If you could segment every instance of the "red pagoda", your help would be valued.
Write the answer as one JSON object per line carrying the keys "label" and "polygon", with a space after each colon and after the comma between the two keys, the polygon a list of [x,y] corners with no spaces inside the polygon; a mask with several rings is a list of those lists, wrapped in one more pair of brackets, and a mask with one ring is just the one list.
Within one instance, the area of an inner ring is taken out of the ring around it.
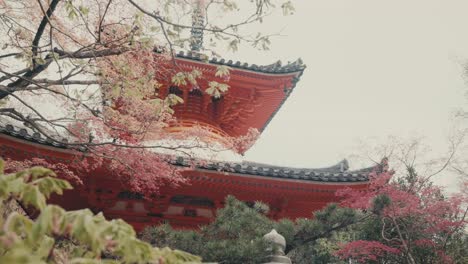
{"label": "red pagoda", "polygon": [[[159,196],[154,199],[144,199],[144,194],[130,192],[115,184],[112,175],[107,175],[104,169],[93,177],[94,181],[88,186],[67,192],[59,199],[54,200],[67,209],[91,208],[95,211],[101,211],[108,217],[125,219],[137,229],[165,222],[180,228],[196,228],[201,225],[209,223],[215,216],[216,210],[222,207],[226,195],[232,195],[248,203],[260,201],[268,204],[271,209],[269,215],[272,219],[307,217],[330,202],[337,201],[335,194],[336,190],[346,187],[365,188],[368,182],[368,176],[372,168],[349,172],[347,160],[343,160],[334,166],[319,169],[282,167],[249,162],[214,161],[202,162],[195,168],[183,171],[183,175],[188,178],[190,183],[177,188],[162,188]],[[195,69],[212,75],[218,65],[225,65],[231,68],[229,81],[230,89],[220,98],[215,100],[210,96],[179,87],[175,88],[168,85],[163,88],[163,93],[177,93],[184,98],[184,103],[174,108],[178,123],[171,129],[178,130],[197,124],[213,134],[213,140],[222,141],[224,136],[237,136],[245,134],[250,127],[263,131],[271,119],[291,93],[305,68],[300,60],[282,66],[280,62],[265,66],[249,65],[244,63],[213,59],[208,62],[202,61],[199,55],[190,52],[178,54],[176,58],[179,67],[186,70]],[[16,127],[10,124],[0,124],[0,157],[21,160],[37,157],[53,162],[68,163],[72,161],[75,152],[58,143],[46,140],[38,133],[33,133],[26,128]],[[188,167],[192,162],[180,156],[172,161],[175,166]]]}
{"label": "red pagoda", "polygon": [[[123,219],[130,223],[139,231],[145,226],[168,223],[177,228],[197,228],[213,220],[217,209],[222,208],[226,195],[232,195],[248,204],[259,200],[270,206],[269,216],[273,219],[288,218],[311,217],[314,210],[320,209],[328,203],[336,201],[335,191],[346,187],[357,188],[366,188],[372,168],[363,169],[358,171],[349,171],[348,162],[344,160],[333,166],[319,169],[282,167],[242,161],[205,160],[192,168],[192,161],[182,157],[172,159],[172,164],[186,169],[182,173],[190,182],[179,187],[162,188],[158,196],[151,199],[145,199],[145,194],[131,192],[115,182],[115,178],[104,168],[98,169],[87,186],[66,192],[63,196],[53,201],[70,210],[82,208],[90,208],[96,212],[102,211],[106,217]],[[194,38],[191,52],[179,52],[175,58],[178,67],[184,71],[198,70],[207,76],[214,76],[218,66],[222,65],[230,68],[230,79],[225,81],[231,88],[220,97],[216,99],[200,90],[174,86],[167,82],[159,89],[162,96],[173,93],[184,99],[184,103],[174,107],[177,123],[170,128],[170,132],[183,130],[196,124],[210,134],[212,142],[222,144],[224,138],[245,135],[252,127],[262,132],[293,90],[305,68],[301,60],[283,65],[279,62],[264,66],[216,59],[206,60],[199,52],[202,41],[202,30],[195,25],[192,31]],[[0,122],[0,157],[16,160],[24,160],[36,157],[52,162],[68,164],[74,160],[75,151],[59,143],[45,139],[42,135],[27,128]]]}

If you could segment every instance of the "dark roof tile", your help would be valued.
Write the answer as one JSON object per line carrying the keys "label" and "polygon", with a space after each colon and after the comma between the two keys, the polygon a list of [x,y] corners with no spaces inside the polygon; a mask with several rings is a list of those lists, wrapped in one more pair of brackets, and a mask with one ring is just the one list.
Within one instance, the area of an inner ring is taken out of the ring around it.
{"label": "dark roof tile", "polygon": [[[223,58],[219,59],[215,57],[212,58],[207,61],[210,63],[221,65],[226,65],[235,68],[250,70],[265,73],[287,73],[298,72],[303,71],[306,67],[303,63],[302,59],[299,59],[293,62],[289,62],[285,65],[282,65],[281,61],[276,62],[268,65],[263,66],[259,66],[255,64],[242,63],[239,61],[233,62],[233,60],[227,60]],[[186,51],[188,52],[180,51],[176,54],[176,57],[185,59],[189,59],[198,61],[202,61],[202,57],[205,56],[201,54],[196,52]],[[160,53],[159,49],[155,49],[154,52]]]}
{"label": "dark roof tile", "polygon": [[[228,172],[276,178],[287,179],[295,179],[309,181],[336,182],[345,182],[368,181],[368,175],[374,167],[364,169],[356,171],[348,171],[348,162],[344,160],[335,165],[330,167],[314,169],[308,168],[299,168],[283,167],[250,162],[232,163],[227,162],[221,163],[217,167],[218,170]],[[209,170],[213,170],[213,166],[211,166],[209,161],[200,164],[205,164],[198,168]],[[175,165],[180,165],[176,163]]]}
{"label": "dark roof tile", "polygon": [[[177,166],[188,167],[195,163],[197,167],[203,169],[220,171],[243,174],[255,175],[265,177],[288,179],[296,179],[308,181],[337,182],[347,182],[368,181],[368,176],[376,167],[370,167],[355,171],[348,171],[349,167],[347,160],[344,160],[333,166],[324,168],[297,168],[277,166],[252,162],[242,162],[238,163],[226,162],[213,162],[202,160],[193,160],[182,157],[168,157],[169,162]],[[10,124],[3,125],[0,121],[0,132],[14,137],[46,145],[49,145],[60,148],[66,148],[65,144],[68,140],[64,139],[59,140],[43,137],[40,133],[31,131],[25,128],[16,128]]]}

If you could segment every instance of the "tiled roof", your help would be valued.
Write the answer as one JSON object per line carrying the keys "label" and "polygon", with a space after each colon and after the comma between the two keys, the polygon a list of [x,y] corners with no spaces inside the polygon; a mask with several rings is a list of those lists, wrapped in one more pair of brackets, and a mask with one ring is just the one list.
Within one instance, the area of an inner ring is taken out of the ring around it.
{"label": "tiled roof", "polygon": [[[223,58],[219,59],[215,57],[210,58],[205,55],[198,52],[188,51],[179,51],[176,55],[177,58],[179,58],[208,63],[219,65],[225,65],[230,67],[244,70],[248,70],[256,72],[272,74],[277,74],[298,73],[292,80],[293,82],[292,86],[288,92],[287,95],[273,113],[265,124],[260,130],[262,132],[264,131],[270,122],[288,98],[302,75],[306,67],[301,58],[300,58],[293,62],[288,62],[287,64],[283,65],[279,59],[277,62],[267,65],[261,65],[251,64],[239,61],[227,60]],[[157,46],[155,49],[154,47],[154,52],[159,53],[163,53]]]}
{"label": "tiled roof", "polygon": [[23,139],[28,141],[51,146],[59,148],[66,148],[67,144],[63,144],[68,142],[68,139],[64,138],[59,139],[55,137],[53,138],[47,138],[40,133],[32,130],[26,127],[18,127],[8,123],[7,124],[3,123],[5,121],[0,119],[0,133],[12,136],[16,138]]}
{"label": "tiled roof", "polygon": [[[263,177],[308,181],[327,182],[365,182],[369,180],[369,174],[378,167],[371,167],[353,171],[349,171],[349,166],[346,159],[333,166],[325,168],[300,168],[276,166],[272,165],[250,162],[227,162],[217,161],[195,160],[182,157],[177,157],[172,159],[171,164],[178,166],[187,167],[195,165],[199,169],[258,176]],[[59,139],[53,140],[46,138],[39,133],[23,127],[21,128],[16,127],[11,124],[2,124],[0,119],[0,133],[5,134],[20,139],[44,145],[60,148],[67,148],[66,139]]]}
{"label": "tiled roof", "polygon": [[369,174],[377,167],[371,167],[353,171],[348,171],[348,163],[346,159],[333,166],[325,168],[300,168],[276,166],[272,165],[249,162],[231,163],[233,162],[199,162],[186,159],[182,157],[178,157],[173,163],[174,165],[183,166],[189,166],[194,163],[197,168],[202,169],[232,173],[244,174],[265,177],[270,177],[284,179],[312,181],[327,182],[364,182],[369,180]]}
{"label": "tiled roof", "polygon": [[[185,52],[180,50],[176,55],[177,58],[187,59],[197,61],[204,62],[208,62],[212,64],[225,65],[234,68],[254,71],[263,73],[278,74],[298,72],[302,72],[306,67],[306,66],[300,58],[293,62],[289,62],[283,65],[279,59],[277,62],[267,65],[259,65],[246,63],[238,61],[228,60],[223,58],[219,59],[215,57],[211,58],[207,58],[207,56],[196,52],[189,51]],[[154,52],[160,52],[156,48]]]}

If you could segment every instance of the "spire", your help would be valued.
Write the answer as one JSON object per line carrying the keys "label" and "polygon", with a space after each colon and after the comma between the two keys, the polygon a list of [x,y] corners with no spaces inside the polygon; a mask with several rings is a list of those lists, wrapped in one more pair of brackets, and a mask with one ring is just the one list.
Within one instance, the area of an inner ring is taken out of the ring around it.
{"label": "spire", "polygon": [[192,51],[199,51],[202,49],[203,43],[203,39],[204,17],[204,0],[194,0],[196,1],[194,10],[192,16],[191,42],[190,45]]}

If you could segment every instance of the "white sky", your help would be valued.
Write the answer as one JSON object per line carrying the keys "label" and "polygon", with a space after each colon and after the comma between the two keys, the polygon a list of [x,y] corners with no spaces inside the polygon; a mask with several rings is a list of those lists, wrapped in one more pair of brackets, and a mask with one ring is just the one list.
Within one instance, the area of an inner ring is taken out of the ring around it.
{"label": "white sky", "polygon": [[[468,90],[462,75],[462,63],[468,59],[468,0],[308,0],[295,2],[296,14],[289,17],[274,16],[264,22],[268,30],[274,32],[281,31],[284,36],[274,39],[270,52],[259,52],[245,47],[235,54],[230,53],[225,56],[258,64],[268,64],[280,59],[284,62],[301,57],[308,67],[295,90],[264,132],[258,142],[246,155],[246,159],[280,165],[315,167],[332,165],[342,159],[359,152],[358,141],[374,138],[383,139],[390,135],[406,138],[415,135],[423,135],[434,150],[445,151],[447,135],[453,122],[452,118],[456,109],[468,105],[464,93]],[[454,180],[446,178],[441,181],[448,184]]]}

